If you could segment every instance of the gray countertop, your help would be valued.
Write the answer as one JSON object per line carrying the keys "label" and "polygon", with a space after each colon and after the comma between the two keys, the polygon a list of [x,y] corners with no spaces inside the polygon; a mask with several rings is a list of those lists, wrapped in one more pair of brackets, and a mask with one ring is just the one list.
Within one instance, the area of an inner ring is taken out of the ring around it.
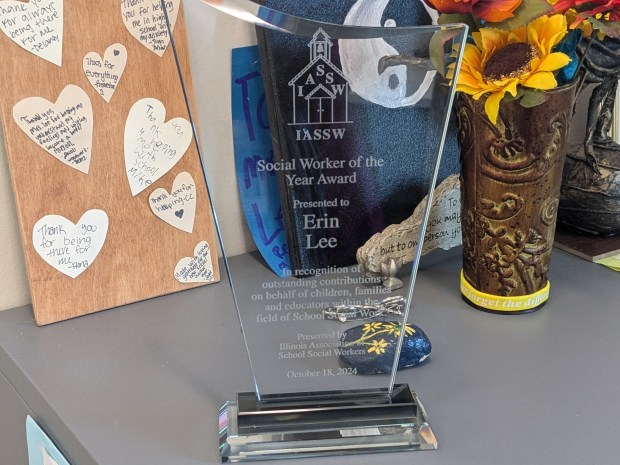
{"label": "gray countertop", "polygon": [[[400,372],[397,382],[408,382],[420,395],[439,443],[438,451],[399,453],[301,460],[305,464],[371,464],[378,460],[430,465],[618,464],[616,443],[620,413],[620,371],[617,358],[620,353],[620,274],[555,249],[551,266],[551,299],[541,311],[526,315],[495,315],[474,310],[462,302],[459,291],[460,251],[436,252],[423,259],[416,289],[413,322],[422,327],[432,340],[434,350],[427,364]],[[220,406],[240,391],[252,391],[252,378],[228,284],[224,282],[40,328],[35,327],[30,306],[0,312],[0,370],[42,426],[51,434],[73,465],[181,465],[219,463],[217,413]],[[252,255],[235,258],[246,261],[249,268],[262,266]],[[10,446],[2,436],[0,427],[0,448]]]}

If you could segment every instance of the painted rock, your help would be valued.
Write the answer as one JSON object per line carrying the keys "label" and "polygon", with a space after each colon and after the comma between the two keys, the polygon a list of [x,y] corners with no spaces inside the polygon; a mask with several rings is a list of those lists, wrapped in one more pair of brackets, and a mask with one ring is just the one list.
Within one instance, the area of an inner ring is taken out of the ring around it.
{"label": "painted rock", "polygon": [[[394,321],[375,321],[346,330],[340,338],[340,359],[346,365],[357,369],[357,374],[386,374],[391,372],[398,339],[403,328],[402,323]],[[417,325],[406,324],[403,344],[398,365],[398,369],[408,368],[417,365],[426,359],[431,351],[431,342],[425,333]]]}

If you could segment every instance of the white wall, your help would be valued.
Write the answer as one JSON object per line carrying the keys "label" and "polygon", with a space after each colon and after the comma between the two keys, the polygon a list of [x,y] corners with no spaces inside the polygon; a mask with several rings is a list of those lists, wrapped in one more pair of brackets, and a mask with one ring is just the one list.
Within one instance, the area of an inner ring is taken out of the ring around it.
{"label": "white wall", "polygon": [[224,242],[228,255],[236,255],[256,249],[246,225],[236,187],[232,137],[230,92],[231,86],[231,48],[256,44],[254,28],[195,0],[184,3],[186,10],[186,17],[192,62],[192,69],[202,145],[207,168],[207,175],[214,205],[217,210],[218,219],[225,235]]}
{"label": "white wall", "polygon": [[20,238],[14,201],[3,137],[0,130],[0,265],[3,269],[0,273],[0,310],[26,304],[30,302],[29,290]]}

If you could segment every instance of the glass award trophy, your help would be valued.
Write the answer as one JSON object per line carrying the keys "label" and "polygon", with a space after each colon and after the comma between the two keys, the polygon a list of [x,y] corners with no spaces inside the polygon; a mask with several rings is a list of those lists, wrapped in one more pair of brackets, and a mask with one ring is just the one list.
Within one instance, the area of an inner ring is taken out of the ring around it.
{"label": "glass award trophy", "polygon": [[[224,106],[233,110],[217,118],[230,120],[234,142],[229,153],[211,153],[209,137],[199,136],[199,125],[213,117],[212,108],[187,102],[216,215],[225,263],[253,373],[255,391],[239,393],[220,409],[220,451],[223,462],[385,451],[436,449],[436,440],[417,395],[407,384],[395,384],[396,370],[418,364],[426,358],[431,345],[421,329],[411,323],[415,281],[436,181],[447,176],[440,161],[445,146],[457,147],[455,133],[448,130],[455,81],[466,33],[465,25],[417,26],[420,15],[430,22],[421,2],[361,0],[300,2],[265,0],[260,4],[245,0],[184,0],[192,64],[208,68],[207,82],[192,79],[197,95],[213,92],[212,83],[230,82],[232,98]],[[237,234],[238,225],[228,227],[221,217],[235,196],[239,198],[258,251],[232,256],[226,253],[227,240]],[[224,61],[208,59],[204,54],[209,47],[221,47],[222,38],[209,30],[222,20],[234,31],[244,27],[256,37],[257,47],[226,51]],[[214,189],[209,159],[234,156],[238,183]],[[425,198],[418,216],[419,232],[412,238],[397,232]],[[185,86],[192,82],[180,66],[180,76]]]}

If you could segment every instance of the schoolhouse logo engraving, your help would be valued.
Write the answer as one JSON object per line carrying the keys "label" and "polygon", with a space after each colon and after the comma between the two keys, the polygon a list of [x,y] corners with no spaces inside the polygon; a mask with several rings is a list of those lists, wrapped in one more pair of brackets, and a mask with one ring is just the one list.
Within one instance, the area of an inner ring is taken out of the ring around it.
{"label": "schoolhouse logo engraving", "polygon": [[[319,29],[308,44],[310,51],[310,61],[288,84],[291,89],[293,100],[293,122],[289,125],[333,125],[353,122],[348,119],[349,82],[342,72],[331,60],[333,43],[323,29]],[[296,137],[297,141],[341,139],[345,136],[346,128],[331,128],[311,129],[306,128],[296,129]]]}

